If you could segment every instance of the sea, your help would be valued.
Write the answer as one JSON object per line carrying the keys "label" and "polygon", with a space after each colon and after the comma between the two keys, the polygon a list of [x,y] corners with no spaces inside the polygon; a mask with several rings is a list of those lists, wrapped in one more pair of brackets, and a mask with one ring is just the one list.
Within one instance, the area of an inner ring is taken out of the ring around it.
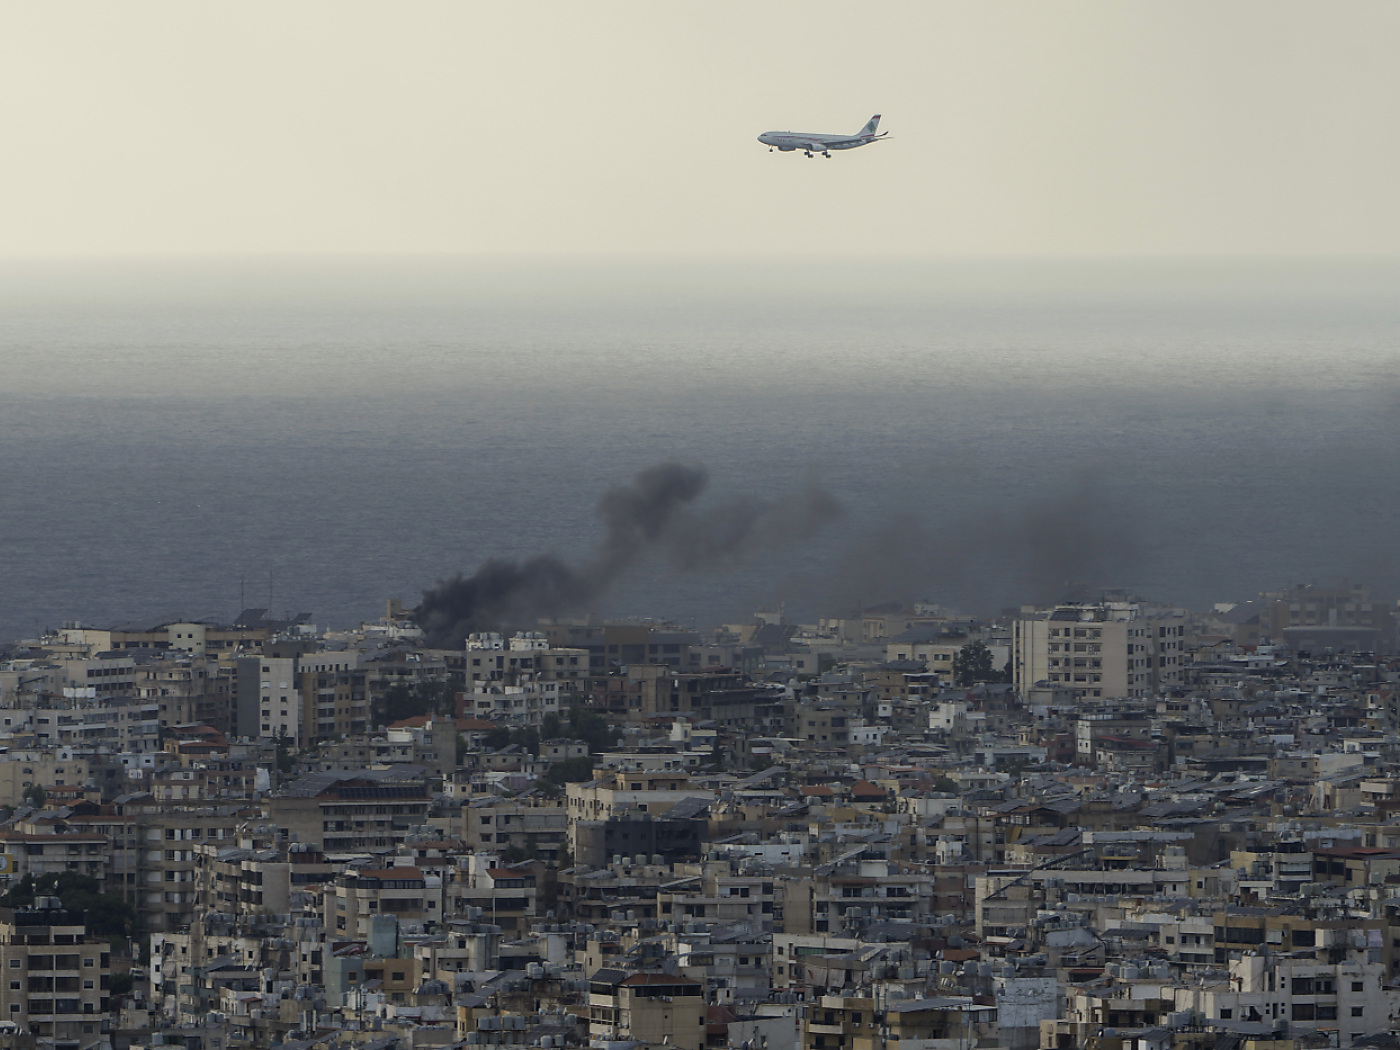
{"label": "sea", "polygon": [[251,606],[337,628],[380,616],[389,597],[414,605],[423,591],[490,558],[525,559],[545,553],[583,565],[602,539],[598,499],[645,468],[668,461],[703,468],[709,481],[693,510],[708,521],[819,489],[840,509],[818,529],[767,530],[761,541],[688,565],[648,549],[585,611],[599,617],[647,617],[701,628],[780,608],[791,619],[844,615],[888,601],[926,600],[973,616],[1111,589],[1199,609],[1296,584],[1361,583],[1386,600],[1400,596],[1400,261],[1359,259],[981,260],[862,258],[508,257],[20,260],[0,263],[0,641],[27,638],[71,620],[103,627],[190,618],[228,621]]}

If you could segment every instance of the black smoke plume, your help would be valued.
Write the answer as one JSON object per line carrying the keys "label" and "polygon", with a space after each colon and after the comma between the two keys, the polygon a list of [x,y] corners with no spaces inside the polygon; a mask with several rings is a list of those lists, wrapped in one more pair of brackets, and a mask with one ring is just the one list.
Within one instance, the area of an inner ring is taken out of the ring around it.
{"label": "black smoke plume", "polygon": [[1143,558],[1143,522],[1133,510],[1086,477],[1065,490],[1009,508],[984,508],[976,516],[935,524],[904,516],[886,522],[852,546],[816,595],[822,608],[853,609],[885,602],[931,597],[973,612],[989,614],[1008,604],[1085,599],[1107,587],[1131,584],[1130,575]]}
{"label": "black smoke plume", "polygon": [[638,472],[629,484],[613,487],[602,496],[595,510],[606,531],[594,555],[581,567],[573,568],[551,554],[522,561],[489,559],[469,578],[459,574],[426,591],[414,615],[429,644],[439,648],[460,648],[468,634],[528,624],[541,618],[586,610],[639,558],[652,551],[661,554],[676,572],[696,572],[739,561],[757,552],[809,537],[841,512],[833,497],[813,486],[773,502],[741,500],[695,513],[688,508],[706,488],[706,471],[668,461]]}

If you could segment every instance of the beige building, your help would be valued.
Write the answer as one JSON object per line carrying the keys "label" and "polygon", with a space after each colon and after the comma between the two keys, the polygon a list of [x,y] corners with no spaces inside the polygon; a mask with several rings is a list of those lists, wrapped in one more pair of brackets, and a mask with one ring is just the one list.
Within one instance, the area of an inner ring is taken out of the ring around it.
{"label": "beige building", "polygon": [[126,803],[120,808],[136,818],[137,840],[137,908],[143,925],[151,932],[177,930],[190,925],[199,904],[198,881],[198,846],[212,842],[234,845],[239,827],[260,816],[257,811],[236,804],[158,802],[152,796]]}
{"label": "beige building", "polygon": [[414,867],[393,867],[382,869],[368,869],[349,872],[339,876],[325,888],[325,909],[328,930],[335,938],[370,941],[373,918],[380,915],[394,916],[401,926],[440,922],[442,915],[442,881]]}
{"label": "beige building", "polygon": [[103,834],[61,833],[29,833],[17,830],[0,831],[0,846],[12,860],[13,879],[21,879],[26,875],[53,875],[73,871],[105,882],[110,851],[108,838]]}
{"label": "beige building", "polygon": [[691,786],[689,775],[682,772],[620,771],[608,777],[586,783],[572,783],[567,786],[566,795],[569,824],[569,851],[577,856],[576,824],[581,821],[605,821],[610,817],[629,810],[640,810],[654,817],[663,815],[678,803],[687,798],[703,798],[710,801],[717,797],[714,791]]}
{"label": "beige building", "polygon": [[1087,698],[1116,698],[1146,696],[1180,685],[1185,664],[1185,618],[1178,615],[1153,615],[1135,603],[1113,602],[1081,605],[1063,605],[1021,616],[1014,623],[1012,664],[1014,685],[1023,696],[1041,681],[1072,689],[1076,696]]}
{"label": "beige building", "polygon": [[364,770],[342,770],[308,774],[265,802],[269,821],[302,843],[312,844],[328,853],[359,853],[400,848],[411,831],[426,824],[430,798],[419,770]]}
{"label": "beige building", "polygon": [[48,792],[54,787],[85,786],[89,778],[89,769],[87,760],[74,754],[71,748],[13,751],[0,756],[0,805],[16,808],[26,804],[25,795],[36,787]]}
{"label": "beige building", "polygon": [[315,652],[302,655],[297,662],[297,680],[302,706],[301,722],[305,729],[308,741],[321,741],[337,739],[366,732],[370,720],[367,673],[356,666],[358,656],[352,652]]}
{"label": "beige building", "polygon": [[589,1030],[593,1040],[631,1040],[689,1050],[704,1050],[706,1043],[706,1006],[703,983],[690,978],[657,973],[630,973],[621,969],[603,968],[595,972],[589,980]]}
{"label": "beige building", "polygon": [[87,1050],[105,1043],[104,1027],[109,1006],[110,946],[104,941],[89,940],[82,913],[65,911],[56,897],[40,897],[33,908],[0,909],[0,971],[5,975],[0,986],[0,1018],[32,1033],[38,1047]]}

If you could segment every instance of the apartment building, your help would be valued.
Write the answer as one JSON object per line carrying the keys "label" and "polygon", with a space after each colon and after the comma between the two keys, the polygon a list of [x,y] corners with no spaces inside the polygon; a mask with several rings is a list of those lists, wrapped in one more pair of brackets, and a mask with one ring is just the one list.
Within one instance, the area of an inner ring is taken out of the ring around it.
{"label": "apartment building", "polygon": [[548,714],[558,715],[564,682],[551,681],[528,681],[513,685],[500,683],[478,684],[464,699],[464,712],[472,717],[495,722],[538,726]]}
{"label": "apartment building", "polygon": [[399,926],[422,926],[442,922],[443,902],[443,884],[439,877],[427,875],[416,867],[394,867],[346,871],[324,887],[326,928],[335,938],[370,941],[375,916],[390,916],[398,920]]}
{"label": "apartment building", "polygon": [[0,988],[0,1018],[32,1033],[39,1048],[86,1050],[108,1044],[109,1023],[110,947],[105,941],[90,939],[82,914],[64,910],[56,897],[39,897],[32,908],[0,909],[0,971],[4,976]]}
{"label": "apartment building", "polygon": [[1185,616],[1149,610],[1133,602],[1107,602],[1094,604],[1059,606],[1020,617],[1013,622],[1013,682],[1023,695],[1040,682],[1066,686],[1079,698],[1116,698],[1146,696],[1180,686],[1186,662]]}
{"label": "apartment building", "polygon": [[854,934],[869,924],[885,921],[918,921],[927,917],[932,897],[932,876],[921,874],[898,874],[886,860],[841,863],[815,872],[812,878],[787,880],[783,887],[783,932],[795,934]]}
{"label": "apartment building", "polygon": [[453,654],[449,665],[456,671],[459,665],[463,683],[470,689],[494,683],[515,684],[526,681],[578,682],[589,675],[589,655],[586,649],[556,647],[542,634],[525,632],[507,639],[496,633],[473,634],[468,637],[463,655]]}
{"label": "apartment building", "polygon": [[445,889],[448,905],[454,917],[474,916],[505,931],[520,934],[527,930],[532,917],[537,914],[538,880],[535,866],[528,864],[504,865],[494,853],[475,853],[465,858],[466,864],[454,869]]}
{"label": "apartment building", "polygon": [[298,658],[296,679],[302,706],[301,718],[309,742],[320,742],[364,733],[370,725],[367,672],[358,666],[358,655],[354,652],[318,652],[306,653]]}
{"label": "apartment building", "polygon": [[570,853],[578,854],[576,826],[579,821],[603,821],[631,810],[638,810],[654,816],[663,815],[679,803],[689,798],[702,798],[711,802],[716,796],[715,791],[691,786],[689,775],[681,772],[621,771],[609,777],[586,783],[570,783],[566,790],[567,810],[570,824],[569,841]]}
{"label": "apartment building", "polygon": [[676,878],[657,893],[658,918],[664,922],[691,923],[702,920],[717,924],[749,923],[756,929],[772,929],[778,897],[775,878],[771,871],[765,874],[730,874],[726,863],[723,871],[716,870],[714,865],[676,865]]}
{"label": "apartment building", "polygon": [[588,1014],[590,1035],[593,1040],[616,1041],[630,1040],[657,1045],[663,1044],[685,1050],[704,1050],[706,1043],[706,1007],[703,982],[690,978],[658,973],[631,973],[617,968],[602,968],[589,978]]}
{"label": "apartment building", "polygon": [[286,738],[298,747],[306,742],[306,728],[303,718],[304,705],[297,681],[297,657],[258,656],[254,657],[240,657],[235,660],[235,735],[244,738]]}
{"label": "apartment building", "polygon": [[32,801],[36,788],[48,794],[56,787],[85,787],[89,778],[89,766],[86,758],[70,747],[54,749],[26,749],[8,751],[0,763],[0,804],[14,808],[27,804],[26,795]]}
{"label": "apartment building", "polygon": [[327,853],[381,852],[399,848],[412,831],[425,825],[430,799],[422,770],[416,767],[395,767],[388,769],[339,770],[307,774],[265,801],[269,821],[298,842],[313,844]]}

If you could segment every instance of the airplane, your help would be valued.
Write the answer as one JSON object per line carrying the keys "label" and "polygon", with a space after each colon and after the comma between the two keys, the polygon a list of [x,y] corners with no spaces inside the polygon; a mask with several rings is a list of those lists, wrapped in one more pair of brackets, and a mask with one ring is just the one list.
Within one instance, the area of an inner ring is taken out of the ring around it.
{"label": "airplane", "polygon": [[770,152],[776,150],[786,152],[802,149],[809,160],[817,151],[830,160],[830,150],[844,150],[866,145],[886,137],[888,132],[879,135],[875,133],[881,118],[881,114],[875,114],[859,132],[852,136],[844,136],[773,131],[758,135],[758,141],[770,146]]}

